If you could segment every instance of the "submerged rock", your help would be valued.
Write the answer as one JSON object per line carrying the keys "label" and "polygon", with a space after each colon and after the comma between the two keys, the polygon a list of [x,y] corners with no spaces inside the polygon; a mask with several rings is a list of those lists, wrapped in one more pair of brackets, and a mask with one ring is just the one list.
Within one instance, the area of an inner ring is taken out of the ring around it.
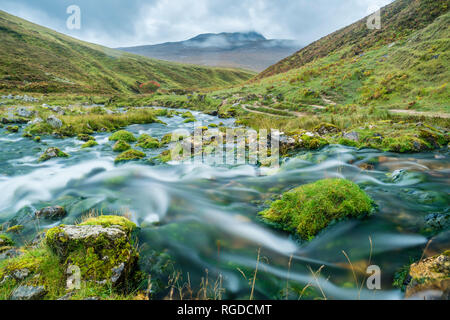
{"label": "submerged rock", "polygon": [[37,211],[35,212],[36,217],[41,218],[41,217],[49,219],[59,219],[63,217],[67,214],[65,209],[63,207],[59,206],[53,206],[51,207],[47,207]]}
{"label": "submerged rock", "polygon": [[422,260],[410,266],[409,276],[410,280],[406,288],[405,295],[406,298],[431,299],[439,299],[448,300],[450,297],[450,251],[447,251],[442,254]]}
{"label": "submerged rock", "polygon": [[46,292],[44,286],[39,286],[35,287],[33,286],[23,285],[21,286],[20,286],[14,290],[11,296],[11,300],[38,300],[44,296],[45,296]]}

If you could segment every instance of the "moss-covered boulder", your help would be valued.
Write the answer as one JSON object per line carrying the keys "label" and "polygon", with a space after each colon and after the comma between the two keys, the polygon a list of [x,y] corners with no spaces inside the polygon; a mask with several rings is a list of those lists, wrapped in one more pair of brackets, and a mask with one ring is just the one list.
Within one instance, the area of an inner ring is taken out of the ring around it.
{"label": "moss-covered boulder", "polygon": [[427,298],[448,300],[450,297],[450,249],[445,252],[436,256],[424,259],[411,265],[409,269],[408,285],[406,287],[405,296],[409,298],[413,297],[421,299]]}
{"label": "moss-covered boulder", "polygon": [[[91,218],[77,225],[62,225],[48,230],[43,240],[37,246],[20,248],[22,254],[0,262],[0,299],[46,299],[55,300],[62,297],[79,300],[94,296],[104,299],[131,299],[137,289],[142,278],[137,264],[139,256],[134,241],[137,228],[135,224],[124,217],[116,216],[102,216]],[[69,277],[75,269],[80,275],[80,286],[68,290],[67,285]],[[40,295],[28,294],[35,292],[34,287],[39,289]]]}
{"label": "moss-covered boulder", "polygon": [[123,152],[128,150],[132,148],[131,147],[127,142],[120,140],[114,144],[113,149],[114,152]]}
{"label": "moss-covered boulder", "polygon": [[81,146],[81,148],[85,149],[87,148],[91,148],[98,145],[98,142],[94,140],[90,140],[88,141]]}
{"label": "moss-covered boulder", "polygon": [[5,129],[8,131],[12,133],[15,133],[19,131],[19,127],[17,126],[9,126]]}
{"label": "moss-covered boulder", "polygon": [[131,236],[136,227],[134,223],[122,217],[114,216],[101,216],[103,217],[93,218],[79,225],[61,226],[50,229],[47,233],[45,241],[48,246],[60,259],[64,266],[74,265],[80,268],[82,279],[89,281],[95,281],[99,282],[106,281],[116,285],[124,281],[131,281],[136,271],[136,265],[138,258],[138,254],[133,245]]}
{"label": "moss-covered boulder", "polygon": [[311,240],[322,230],[333,223],[343,219],[360,217],[368,214],[372,211],[373,203],[369,196],[354,183],[348,180],[342,179],[325,179],[309,184],[303,185],[284,194],[281,199],[273,202],[270,208],[259,213],[267,221],[273,223],[290,232],[295,233],[305,240]]}
{"label": "moss-covered boulder", "polygon": [[14,245],[14,243],[12,239],[8,236],[3,234],[0,234],[0,248],[9,247],[13,245]]}
{"label": "moss-covered boulder", "polygon": [[138,160],[142,159],[146,157],[146,154],[140,151],[132,149],[129,150],[124,152],[117,156],[115,160],[116,163],[125,162],[129,161]]}
{"label": "moss-covered boulder", "polygon": [[49,160],[53,158],[66,158],[70,156],[66,153],[65,153],[58,148],[54,147],[50,147],[42,154],[38,160],[39,162],[43,162]]}
{"label": "moss-covered boulder", "polygon": [[112,134],[109,138],[110,141],[118,141],[120,140],[129,143],[133,143],[137,141],[136,137],[130,132],[129,132],[125,130],[121,130]]}
{"label": "moss-covered boulder", "polygon": [[154,138],[147,134],[143,134],[139,137],[137,146],[144,149],[154,149],[159,148],[161,144],[160,143],[158,139]]}
{"label": "moss-covered boulder", "polygon": [[92,136],[87,134],[78,134],[77,138],[82,141],[87,142],[91,140],[95,140],[96,139]]}

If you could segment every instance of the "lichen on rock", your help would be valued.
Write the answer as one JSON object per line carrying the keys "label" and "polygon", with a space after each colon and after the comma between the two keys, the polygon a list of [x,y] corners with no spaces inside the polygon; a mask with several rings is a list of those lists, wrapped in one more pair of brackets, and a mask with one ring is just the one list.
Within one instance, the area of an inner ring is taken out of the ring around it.
{"label": "lichen on rock", "polygon": [[425,298],[430,299],[439,299],[448,300],[450,297],[450,249],[439,255],[424,259],[412,264],[409,269],[409,284],[406,286],[405,297],[410,298],[414,297],[421,299]]}

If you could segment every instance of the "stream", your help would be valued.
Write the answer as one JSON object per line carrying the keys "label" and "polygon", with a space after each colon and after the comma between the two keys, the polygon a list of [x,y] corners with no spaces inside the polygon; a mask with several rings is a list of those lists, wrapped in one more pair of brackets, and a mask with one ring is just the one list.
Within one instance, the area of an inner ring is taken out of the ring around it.
{"label": "stream", "polygon": [[[428,254],[450,248],[449,227],[429,232],[433,217],[449,217],[450,155],[448,149],[416,154],[396,154],[367,149],[359,150],[338,145],[328,146],[318,151],[301,151],[283,160],[278,170],[248,165],[211,166],[204,164],[151,164],[146,160],[116,165],[108,132],[93,134],[100,145],[89,149],[81,149],[82,142],[75,138],[57,139],[46,135],[40,144],[22,137],[23,127],[17,133],[8,133],[5,128],[0,128],[0,223],[21,224],[26,227],[17,238],[23,243],[32,240],[39,231],[61,224],[74,224],[91,209],[106,214],[126,214],[140,226],[139,238],[142,269],[149,272],[164,271],[164,259],[170,256],[176,269],[182,270],[183,280],[198,286],[203,279],[220,285],[222,299],[243,299],[249,297],[256,265],[258,269],[254,289],[254,299],[308,299],[325,297],[330,299],[402,299],[403,293],[391,285],[395,272],[413,258],[419,258],[431,237]],[[299,185],[330,177],[346,178],[356,182],[377,204],[377,211],[367,218],[342,222],[329,227],[310,242],[301,241],[296,237],[265,224],[258,216],[258,212],[266,208],[268,200]],[[165,124],[131,125],[125,129],[138,135],[146,133],[158,139],[180,127],[193,130],[193,123],[183,123],[183,117],[175,116],[171,118],[159,117]],[[61,221],[36,220],[34,210],[53,205],[63,205],[69,214]],[[370,265],[378,265],[381,271],[381,290],[369,290],[363,281],[370,258]],[[38,163],[37,159],[47,147],[57,147],[72,156]],[[190,111],[204,125],[223,122],[225,126],[232,126],[234,121]],[[145,150],[148,159],[158,155],[163,149]],[[316,288],[302,292],[302,288],[309,284]],[[344,252],[352,262],[354,274]],[[360,283],[355,284],[355,275]]]}

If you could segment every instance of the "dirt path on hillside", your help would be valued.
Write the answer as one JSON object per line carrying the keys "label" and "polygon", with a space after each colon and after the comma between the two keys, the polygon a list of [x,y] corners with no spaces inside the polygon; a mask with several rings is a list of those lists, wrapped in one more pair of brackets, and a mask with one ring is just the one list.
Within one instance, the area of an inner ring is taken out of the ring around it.
{"label": "dirt path on hillside", "polygon": [[389,112],[396,114],[400,114],[411,115],[428,117],[441,118],[449,119],[450,118],[450,114],[446,113],[432,112],[425,112],[410,110],[394,109],[389,110]]}
{"label": "dirt path on hillside", "polygon": [[[298,117],[298,118],[307,116],[307,114],[305,113],[287,110],[278,109],[270,107],[264,106],[263,108],[275,111],[280,111],[288,113],[294,117]],[[256,110],[253,110],[248,108],[244,105],[241,107],[246,111],[259,114],[268,115],[273,116],[284,117],[288,118],[290,116],[284,115],[274,114]]]}

